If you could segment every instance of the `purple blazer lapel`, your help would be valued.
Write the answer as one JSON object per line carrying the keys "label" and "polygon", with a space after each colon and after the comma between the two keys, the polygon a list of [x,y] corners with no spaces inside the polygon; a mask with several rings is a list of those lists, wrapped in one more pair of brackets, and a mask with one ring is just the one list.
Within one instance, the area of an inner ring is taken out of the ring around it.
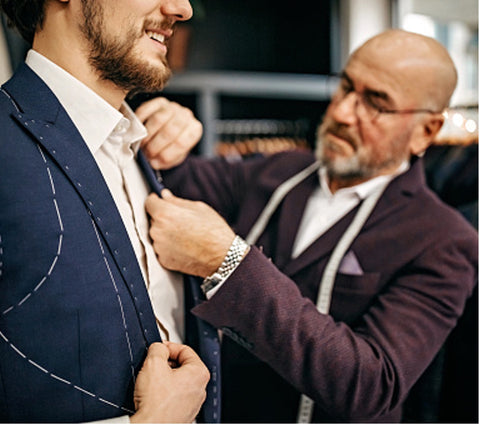
{"label": "purple blazer lapel", "polygon": [[[392,181],[365,224],[361,232],[367,231],[380,221],[388,218],[402,209],[407,206],[409,202],[419,188],[418,181],[422,182],[420,187],[425,187],[425,180],[422,163],[421,159],[415,158],[412,162],[410,170],[396,178]],[[331,253],[342,235],[346,230],[353,219],[358,209],[358,207],[350,212],[324,234],[314,242],[300,255],[296,259],[289,261],[282,256],[283,262],[279,262],[278,265],[287,275],[292,276],[296,273],[315,262],[320,260]],[[290,254],[294,237],[290,233],[287,237],[279,238],[279,246],[276,251],[282,251],[285,256],[286,250]],[[290,205],[289,212],[293,214],[293,205]],[[283,221],[287,221],[287,210]],[[297,223],[294,232],[299,228]],[[296,222],[300,219],[295,216]]]}
{"label": "purple blazer lapel", "polygon": [[285,198],[279,207],[278,214],[278,221],[274,224],[277,228],[277,243],[274,249],[275,263],[280,268],[289,263],[293,246],[295,239],[307,201],[309,197],[318,184],[318,175],[316,172],[303,181],[290,192]]}
{"label": "purple blazer lapel", "polygon": [[342,235],[346,230],[353,219],[358,208],[355,208],[341,219],[341,220],[315,241],[303,252],[296,258],[292,260],[283,268],[283,272],[290,276],[292,276],[313,263],[321,260],[325,257],[330,255]]}

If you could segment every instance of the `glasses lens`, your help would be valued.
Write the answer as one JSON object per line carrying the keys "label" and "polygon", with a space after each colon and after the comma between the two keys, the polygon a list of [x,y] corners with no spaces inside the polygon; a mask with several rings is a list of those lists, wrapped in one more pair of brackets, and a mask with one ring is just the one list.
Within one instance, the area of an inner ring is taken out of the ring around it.
{"label": "glasses lens", "polygon": [[377,117],[379,113],[379,109],[371,100],[365,93],[357,93],[358,95],[358,100],[359,108],[362,109],[363,115],[367,117],[368,119],[373,120]]}

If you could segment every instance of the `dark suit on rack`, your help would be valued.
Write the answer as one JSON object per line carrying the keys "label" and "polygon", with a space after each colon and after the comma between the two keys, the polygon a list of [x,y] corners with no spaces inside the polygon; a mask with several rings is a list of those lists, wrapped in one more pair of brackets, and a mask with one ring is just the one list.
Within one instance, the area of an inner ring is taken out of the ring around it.
{"label": "dark suit on rack", "polygon": [[135,377],[145,358],[148,346],[160,338],[147,290],[132,246],[112,196],[94,159],[76,128],[52,92],[31,69],[24,65],[0,90],[0,292],[0,421],[61,422],[98,420],[133,413],[133,390]]}
{"label": "dark suit on rack", "polygon": [[[223,370],[223,422],[295,422],[300,392],[316,400],[313,421],[380,421],[397,422],[401,419],[402,405],[409,391],[439,350],[462,313],[466,300],[471,294],[477,279],[477,233],[459,214],[439,201],[425,184],[421,159],[414,159],[409,170],[390,183],[368,220],[342,260],[335,280],[330,315],[319,314],[315,304],[319,283],[331,252],[355,215],[356,209],[346,215],[295,259],[291,259],[291,250],[307,199],[318,184],[317,174],[308,177],[286,196],[256,244],[260,249],[254,247],[212,299],[195,308],[193,312],[226,333],[222,348]],[[241,236],[246,236],[274,190],[279,184],[314,161],[311,153],[284,153],[268,158],[230,164],[220,161],[207,162],[193,157],[177,168],[163,174],[166,183],[177,196],[204,200],[220,212]]]}

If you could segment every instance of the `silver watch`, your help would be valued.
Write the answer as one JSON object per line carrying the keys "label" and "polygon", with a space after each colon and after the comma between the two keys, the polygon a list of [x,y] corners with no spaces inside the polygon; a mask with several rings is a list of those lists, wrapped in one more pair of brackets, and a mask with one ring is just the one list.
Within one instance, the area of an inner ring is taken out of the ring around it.
{"label": "silver watch", "polygon": [[237,235],[234,239],[220,267],[211,275],[206,277],[203,281],[201,287],[204,293],[208,292],[210,290],[227,279],[230,275],[238,266],[248,250],[249,246],[242,238]]}

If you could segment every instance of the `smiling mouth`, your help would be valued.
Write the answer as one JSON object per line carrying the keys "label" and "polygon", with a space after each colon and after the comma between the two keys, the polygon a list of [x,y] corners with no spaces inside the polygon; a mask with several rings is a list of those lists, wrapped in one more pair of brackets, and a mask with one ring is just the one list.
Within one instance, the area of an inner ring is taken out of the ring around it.
{"label": "smiling mouth", "polygon": [[147,30],[146,33],[149,38],[157,42],[164,44],[165,42],[165,36],[159,33]]}

